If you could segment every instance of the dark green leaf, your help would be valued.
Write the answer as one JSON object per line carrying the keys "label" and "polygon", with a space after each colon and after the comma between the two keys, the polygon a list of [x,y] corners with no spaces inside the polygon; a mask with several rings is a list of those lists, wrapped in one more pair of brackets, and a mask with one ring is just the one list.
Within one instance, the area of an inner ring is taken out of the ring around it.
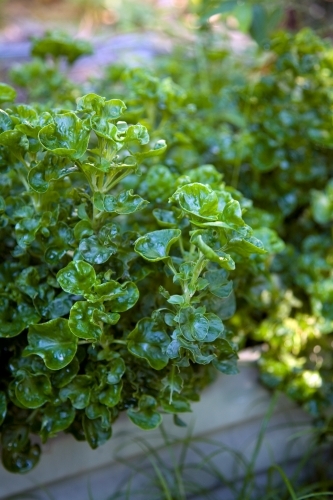
{"label": "dark green leaf", "polygon": [[173,413],[178,414],[176,413],[190,412],[191,410],[190,404],[188,400],[184,397],[178,394],[174,394],[172,397],[172,400],[164,399],[162,400],[162,404],[163,410],[169,413]]}
{"label": "dark green leaf", "polygon": [[162,420],[162,416],[157,411],[157,402],[152,396],[144,395],[140,397],[138,410],[132,409],[128,409],[127,413],[132,422],[136,425],[145,430],[153,429],[157,427],[161,424]]}
{"label": "dark green leaf", "polygon": [[7,405],[6,396],[4,392],[2,391],[0,391],[0,426],[1,426],[6,416],[7,410]]}
{"label": "dark green leaf", "polygon": [[137,286],[131,282],[126,282],[122,284],[112,280],[108,282],[94,287],[94,295],[87,296],[87,300],[94,302],[102,301],[107,303],[108,307],[114,312],[123,312],[133,307],[139,299],[139,292]]}
{"label": "dark green leaf", "polygon": [[87,220],[81,220],[75,225],[74,230],[74,236],[77,241],[79,241],[86,237],[92,236],[94,233],[93,228],[92,230],[91,222]]}
{"label": "dark green leaf", "polygon": [[60,285],[66,292],[78,295],[83,295],[89,292],[96,281],[96,274],[93,267],[89,264],[81,260],[77,260],[69,263],[66,267],[60,270],[57,275],[57,279]]}
{"label": "dark green leaf", "polygon": [[173,228],[177,227],[178,223],[178,222],[175,216],[174,212],[170,211],[171,210],[157,209],[153,209],[153,214],[156,219],[161,227],[168,228]]}
{"label": "dark green leaf", "polygon": [[85,408],[85,413],[88,418],[92,420],[94,420],[100,418],[101,420],[101,427],[107,430],[110,428],[110,412],[108,408],[101,404],[97,403],[93,403],[91,404]]}
{"label": "dark green leaf", "polygon": [[29,171],[27,179],[30,186],[33,190],[39,193],[45,193],[49,188],[51,182],[60,179],[77,171],[78,169],[76,166],[69,162],[67,158],[61,159],[50,155],[46,155],[45,158]]}
{"label": "dark green leaf", "polygon": [[109,243],[108,246],[101,244],[96,236],[90,236],[90,237],[82,239],[79,245],[79,250],[84,259],[91,264],[102,264],[108,261],[111,256],[117,252],[117,247],[114,245]]}
{"label": "dark green leaf", "polygon": [[54,436],[59,432],[66,430],[73,422],[76,414],[75,410],[70,404],[66,403],[55,406],[55,405],[50,404],[46,406],[43,412],[43,416],[41,428],[41,432],[44,442],[48,438]]}
{"label": "dark green leaf", "polygon": [[12,130],[13,128],[13,123],[11,118],[6,112],[1,109],[0,110],[0,133],[1,133],[5,131]]}
{"label": "dark green leaf", "polygon": [[118,384],[109,385],[99,394],[98,398],[100,402],[108,407],[113,407],[117,405],[121,399],[122,383],[118,383]]}
{"label": "dark green leaf", "polygon": [[106,380],[108,384],[119,384],[120,381],[124,373],[125,373],[126,367],[124,360],[122,358],[118,357],[113,360],[108,366],[108,370]]}
{"label": "dark green leaf", "polygon": [[215,269],[217,270],[212,270],[205,273],[204,277],[209,283],[208,288],[210,292],[216,296],[221,298],[225,298],[229,296],[232,291],[233,287],[233,282],[227,280],[228,274],[226,270],[220,269]]}
{"label": "dark green leaf", "polygon": [[112,432],[111,424],[107,430],[100,418],[95,419],[91,419],[84,415],[83,420],[83,427],[85,436],[91,448],[95,449],[102,445],[111,438]]}
{"label": "dark green leaf", "polygon": [[42,324],[30,326],[28,334],[28,339],[29,345],[24,349],[23,354],[25,356],[36,354],[42,358],[49,369],[54,370],[58,370],[68,365],[74,357],[77,349],[77,337],[73,335],[68,325],[68,321],[62,318],[58,318]]}
{"label": "dark green leaf", "polygon": [[37,464],[39,460],[40,454],[40,448],[37,444],[32,446],[31,447],[29,443],[24,450],[16,451],[10,451],[4,448],[2,451],[2,462],[4,466],[9,472],[18,473],[26,473],[33,469]]}
{"label": "dark green leaf", "polygon": [[79,370],[80,365],[78,360],[76,356],[68,365],[60,370],[53,372],[51,376],[51,381],[53,386],[57,388],[61,388],[69,384],[76,376]]}
{"label": "dark green leaf", "polygon": [[74,408],[79,410],[83,409],[87,407],[90,401],[92,390],[92,377],[85,375],[77,375],[68,385],[60,389],[59,394],[60,398],[64,401],[68,398],[71,402]]}
{"label": "dark green leaf", "polygon": [[0,316],[1,320],[0,327],[0,337],[7,338],[14,337],[18,335],[30,325],[40,322],[40,316],[34,308],[24,303],[19,304],[16,309],[10,308],[8,301],[4,299],[0,301]]}
{"label": "dark green leaf", "polygon": [[185,338],[190,341],[194,340],[198,340],[200,341],[204,340],[208,333],[209,323],[206,317],[202,314],[196,312],[194,308],[190,307],[181,310],[179,315],[179,319],[180,329]]}
{"label": "dark green leaf", "polygon": [[163,369],[167,365],[169,357],[166,352],[166,350],[170,342],[170,338],[162,328],[150,318],[142,318],[137,324],[135,329],[129,334],[127,346],[130,352],[136,356],[146,359],[148,362],[154,369],[159,370]]}
{"label": "dark green leaf", "polygon": [[45,403],[50,399],[52,390],[49,378],[44,375],[31,375],[23,374],[23,376],[16,386],[15,392],[17,398],[22,405],[28,408],[37,408],[41,406]]}

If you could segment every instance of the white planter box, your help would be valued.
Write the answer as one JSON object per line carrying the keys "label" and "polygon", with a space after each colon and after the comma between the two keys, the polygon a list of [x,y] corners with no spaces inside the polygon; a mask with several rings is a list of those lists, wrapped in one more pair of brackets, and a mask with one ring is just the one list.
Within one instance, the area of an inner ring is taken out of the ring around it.
{"label": "white planter box", "polygon": [[[88,482],[95,500],[104,500],[115,491],[119,480],[126,477],[129,471],[126,465],[119,463],[118,457],[128,460],[137,457],[137,464],[142,463],[142,449],[137,441],[141,438],[149,441],[151,446],[161,445],[163,441],[159,430],[146,432],[136,428],[124,414],[114,425],[112,440],[93,452],[86,443],[76,442],[72,436],[64,434],[50,441],[44,446],[40,463],[34,470],[26,475],[14,475],[0,468],[0,500],[6,499],[10,495],[36,490],[40,498],[51,498],[37,488],[46,486],[54,499],[88,500]],[[257,368],[249,362],[249,351],[241,355],[240,374],[233,376],[220,375],[214,383],[204,391],[200,402],[193,404],[193,413],[180,415],[191,427],[191,435],[195,437],[203,436],[225,445],[250,457],[255,445],[260,427],[271,403],[271,394],[259,384]],[[282,395],[276,404],[273,415],[269,422],[264,441],[255,466],[256,471],[267,469],[274,462],[280,463],[300,457],[308,447],[308,439],[304,436],[295,443],[290,438],[298,431],[309,427],[309,417]],[[164,418],[164,427],[174,436],[181,439],[188,435],[188,429],[176,427],[173,423],[171,416],[167,415]],[[229,458],[223,462],[223,473],[231,479],[235,473],[233,460]],[[204,449],[210,446],[201,444]]]}

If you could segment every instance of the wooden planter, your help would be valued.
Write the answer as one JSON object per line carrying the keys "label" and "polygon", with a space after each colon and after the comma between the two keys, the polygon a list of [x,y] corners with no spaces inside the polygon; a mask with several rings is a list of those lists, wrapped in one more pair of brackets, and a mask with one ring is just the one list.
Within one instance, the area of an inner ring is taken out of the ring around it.
{"label": "wooden planter", "polygon": [[[37,498],[49,498],[40,487],[46,487],[55,500],[85,500],[89,498],[88,491],[89,485],[94,499],[105,499],[116,491],[120,480],[127,478],[130,472],[124,461],[141,465],[144,458],[138,440],[145,439],[151,446],[158,447],[164,442],[159,430],[146,432],[135,427],[124,414],[114,425],[112,440],[93,452],[86,442],[77,442],[72,436],[63,434],[44,445],[40,463],[33,471],[25,475],[14,475],[0,468],[0,500],[6,499],[10,495],[31,492],[38,493]],[[182,419],[188,423],[193,438],[204,437],[227,446],[249,458],[254,449],[263,420],[271,407],[272,395],[258,382],[258,373],[251,351],[241,352],[240,373],[234,376],[220,375],[214,383],[204,391],[200,402],[193,404],[193,413],[181,415]],[[309,442],[305,435],[296,441],[290,438],[296,433],[309,427],[309,417],[290,401],[281,395],[278,399],[266,431],[264,441],[254,466],[257,472],[265,470],[274,463],[283,463],[296,459],[302,455],[308,447]],[[172,436],[181,439],[189,435],[189,429],[174,426],[171,415],[164,415],[164,427]],[[235,472],[235,463],[230,456],[222,462],[220,456],[215,460],[226,477],[233,478],[235,474],[242,475],[242,471]],[[205,454],[211,450],[210,445],[202,440],[200,447]],[[193,463],[193,452],[189,458]]]}

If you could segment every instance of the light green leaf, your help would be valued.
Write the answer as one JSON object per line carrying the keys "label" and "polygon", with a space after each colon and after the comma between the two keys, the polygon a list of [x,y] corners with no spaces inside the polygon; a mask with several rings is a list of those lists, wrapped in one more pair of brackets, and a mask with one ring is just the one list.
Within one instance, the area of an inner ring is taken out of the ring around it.
{"label": "light green leaf", "polygon": [[30,137],[37,139],[40,129],[52,122],[52,117],[50,113],[46,112],[39,114],[37,112],[32,106],[22,104],[15,107],[15,114],[12,118],[16,125],[16,129]]}
{"label": "light green leaf", "polygon": [[77,111],[91,114],[93,116],[103,116],[103,118],[111,120],[116,120],[123,114],[126,109],[124,102],[118,99],[113,99],[106,101],[105,98],[93,93],[89,93],[82,97],[77,101]]}
{"label": "light green leaf", "polygon": [[69,157],[74,159],[78,159],[86,152],[88,145],[90,135],[90,131],[86,124],[81,120],[72,112],[68,112],[61,114],[55,115],[53,119],[54,123],[47,125],[41,129],[38,135],[39,139],[44,148],[52,152],[57,155]]}
{"label": "light green leaf", "polygon": [[135,152],[135,157],[139,160],[137,161],[141,161],[144,159],[158,156],[162,154],[166,151],[167,147],[167,145],[165,141],[164,140],[160,140],[155,143],[154,148],[147,151],[136,153]]}
{"label": "light green leaf", "polygon": [[64,268],[60,270],[57,274],[57,279],[59,283],[63,290],[69,293],[77,295],[84,295],[85,293],[89,293],[92,287],[96,281],[96,274],[94,268],[89,264],[81,260],[71,262]]}
{"label": "light green leaf", "polygon": [[253,254],[263,254],[267,253],[263,246],[262,242],[256,238],[252,236],[243,238],[237,236],[232,238],[229,242],[228,246],[228,250],[232,250],[241,255],[247,257]]}
{"label": "light green leaf", "polygon": [[162,260],[168,257],[171,246],[178,240],[181,235],[181,230],[177,229],[163,229],[148,233],[144,236],[141,237],[136,240],[134,248],[137,253],[147,260],[154,262]]}
{"label": "light green leaf", "polygon": [[92,54],[92,46],[87,40],[74,39],[70,36],[59,31],[52,31],[47,33],[41,38],[33,39],[31,52],[33,56],[45,59],[49,56],[51,56],[56,59],[64,56],[70,64],[74,63],[80,56]]}
{"label": "light green leaf", "polygon": [[91,303],[84,301],[77,301],[71,309],[69,318],[68,325],[73,334],[78,337],[89,340],[96,341],[100,339],[103,333],[103,328],[101,324],[95,321],[94,315],[94,311],[104,311],[104,307],[100,304],[92,305]]}
{"label": "light green leaf", "polygon": [[195,218],[212,221],[217,220],[218,204],[218,196],[209,186],[199,183],[194,183],[190,184],[187,184],[179,188],[170,199],[170,201],[177,202],[182,210]]}
{"label": "light green leaf", "polygon": [[216,262],[223,268],[227,270],[235,270],[235,263],[230,255],[220,250],[215,251],[208,245],[205,242],[200,231],[195,231],[191,237],[191,242],[197,246],[200,249],[204,256],[212,262]]}
{"label": "light green leaf", "polygon": [[5,102],[11,102],[15,100],[16,98],[16,93],[15,89],[7,84],[0,82],[0,104],[4,103]]}
{"label": "light green leaf", "polygon": [[247,34],[249,30],[252,22],[253,14],[252,5],[247,3],[240,3],[242,4],[238,4],[232,12],[232,15],[237,19],[239,26],[239,30]]}
{"label": "light green leaf", "polygon": [[105,104],[105,98],[98,95],[94,93],[90,93],[83,96],[77,100],[77,112],[83,112],[88,113],[94,115],[99,115],[102,111]]}
{"label": "light green leaf", "polygon": [[149,135],[146,127],[140,124],[135,124],[137,125],[133,125],[129,126],[126,132],[126,143],[139,143],[137,144],[143,145],[148,144],[149,140]]}
{"label": "light green leaf", "polygon": [[133,195],[133,190],[128,190],[130,191],[125,191],[119,194],[117,198],[111,195],[107,195],[104,197],[103,204],[104,210],[107,212],[113,212],[122,215],[130,214],[142,209],[150,203],[145,200],[138,195]]}
{"label": "light green leaf", "polygon": [[6,130],[0,134],[0,145],[4,146],[10,149],[15,156],[23,156],[28,151],[29,147],[29,142],[27,137],[18,130]]}
{"label": "light green leaf", "polygon": [[174,394],[171,400],[166,398],[161,401],[164,412],[165,411],[169,413],[173,413],[175,414],[187,412],[191,412],[191,408],[190,403],[186,398],[178,394]]}

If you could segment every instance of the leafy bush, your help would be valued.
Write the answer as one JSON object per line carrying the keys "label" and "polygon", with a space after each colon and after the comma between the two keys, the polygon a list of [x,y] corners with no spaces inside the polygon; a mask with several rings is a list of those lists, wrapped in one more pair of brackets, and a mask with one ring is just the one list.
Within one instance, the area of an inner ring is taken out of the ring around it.
{"label": "leafy bush", "polygon": [[[76,99],[76,92],[70,89],[62,107],[51,106],[52,83],[46,82],[39,96],[47,99],[46,104],[12,104],[0,113],[1,210],[0,329],[0,411],[2,458],[4,466],[12,472],[27,472],[37,463],[40,450],[30,434],[39,435],[43,442],[64,429],[95,448],[111,437],[113,423],[120,412],[126,411],[131,421],[143,429],[153,429],[161,423],[163,412],[175,414],[175,423],[183,424],[177,415],[190,409],[190,402],[198,400],[200,389],[214,377],[213,367],[225,373],[236,373],[237,347],[223,321],[235,313],[234,279],[240,279],[247,266],[259,274],[267,258],[263,245],[242,218],[242,207],[247,203],[238,192],[226,186],[213,166],[203,165],[182,175],[181,167],[171,169],[157,161],[167,148],[164,140],[150,140],[147,127],[122,121],[126,106],[121,99],[106,99],[92,92]],[[81,48],[63,41],[62,37],[48,35],[44,40],[35,43],[33,51],[39,56],[63,57],[71,62]],[[15,90],[3,83],[0,88],[0,100],[4,103],[15,100]],[[31,78],[31,64],[14,74],[27,76],[27,86]],[[56,76],[58,70],[51,62],[38,60],[39,68],[52,68]],[[132,190],[138,184],[139,195]]]}
{"label": "leafy bush", "polygon": [[[332,348],[333,344],[332,287],[332,223],[333,219],[332,170],[333,49],[329,42],[321,39],[307,28],[294,35],[282,32],[275,35],[270,42],[271,53],[261,61],[251,53],[244,62],[221,47],[214,33],[204,33],[200,39],[201,50],[159,62],[156,75],[149,75],[141,70],[123,71],[111,68],[102,87],[107,88],[110,80],[130,96],[130,112],[145,109],[147,123],[155,126],[169,142],[167,165],[172,169],[182,161],[183,170],[192,169],[202,162],[213,164],[233,187],[239,189],[247,198],[244,218],[274,257],[263,266],[260,276],[248,264],[234,284],[237,301],[237,312],[227,323],[238,338],[239,345],[261,342],[264,350],[260,362],[263,380],[269,387],[281,389],[311,412],[326,437],[332,434]],[[275,236],[270,230],[277,231],[285,246]],[[171,73],[175,83],[164,77]],[[156,111],[151,117],[150,106]],[[171,134],[176,126],[178,134]]]}
{"label": "leafy bush", "polygon": [[[1,112],[1,263],[0,403],[2,455],[6,469],[25,472],[38,461],[39,447],[29,442],[32,433],[44,440],[64,430],[96,447],[110,437],[112,423],[123,410],[132,421],[146,430],[160,425],[162,412],[174,412],[176,424],[183,424],[177,414],[190,410],[190,401],[197,400],[201,389],[213,378],[216,368],[224,373],[236,373],[237,348],[257,342],[264,346],[260,364],[263,381],[270,387],[281,389],[311,412],[325,437],[332,434],[332,222],[333,218],[332,167],[333,49],[307,29],[294,36],[281,32],[272,39],[270,56],[263,59],[252,55],[243,62],[218,44],[214,32],[201,33],[194,54],[187,49],[156,63],[156,74],[140,68],[111,67],[103,80],[87,82],[81,89],[60,73],[56,59],[71,59],[79,51],[59,35],[47,35],[48,43],[35,41],[34,51],[38,58],[12,72],[13,81],[26,89],[28,99],[40,103],[13,105]],[[16,91],[2,83],[0,99],[4,103],[14,101]],[[99,95],[114,96],[109,101]]]}

